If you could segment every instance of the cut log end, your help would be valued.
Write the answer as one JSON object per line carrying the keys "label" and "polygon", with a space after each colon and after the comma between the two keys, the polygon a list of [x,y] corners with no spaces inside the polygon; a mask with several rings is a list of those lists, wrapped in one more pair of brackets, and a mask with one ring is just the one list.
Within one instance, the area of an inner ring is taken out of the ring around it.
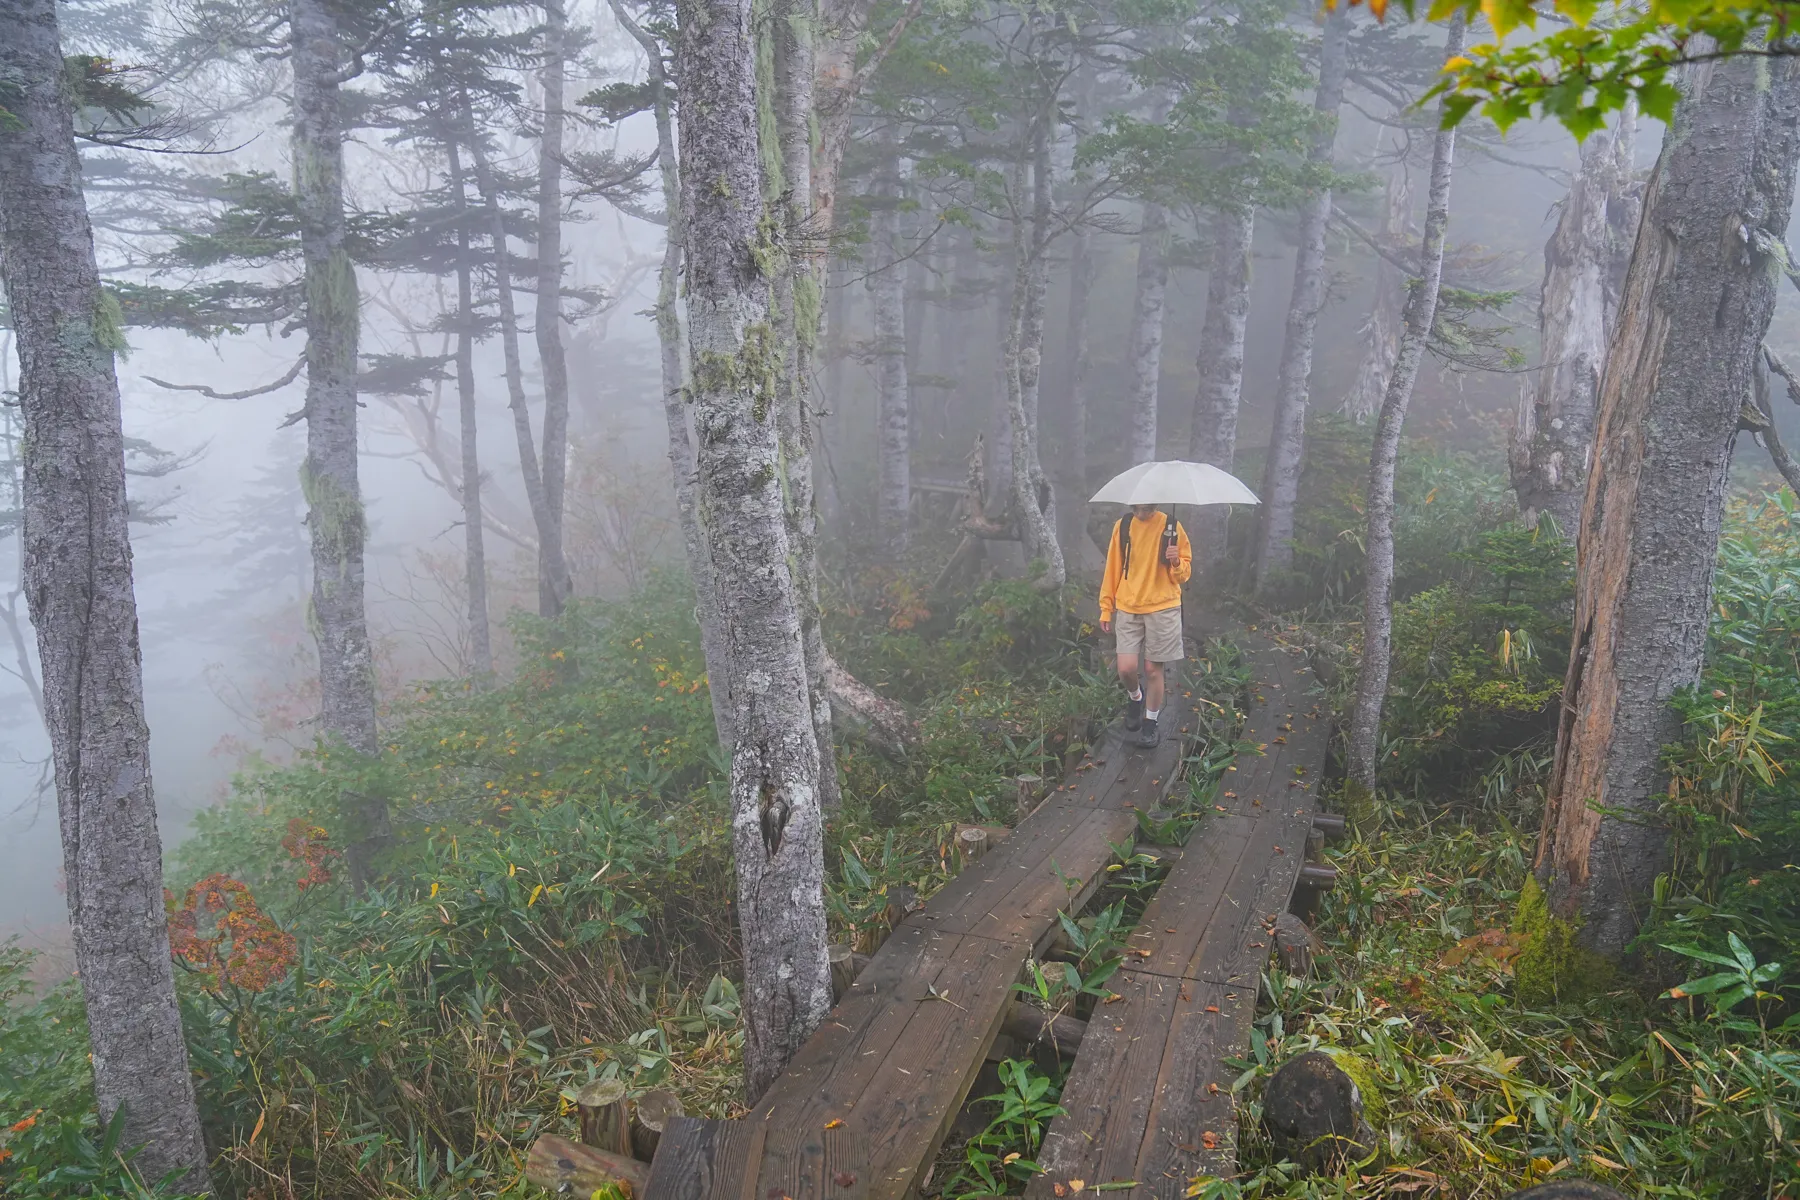
{"label": "cut log end", "polygon": [[961,830],[957,836],[957,848],[965,864],[978,862],[986,853],[991,843],[988,832],[982,827],[969,827]]}
{"label": "cut log end", "polygon": [[1295,1162],[1310,1174],[1328,1174],[1345,1162],[1363,1158],[1374,1144],[1374,1134],[1364,1119],[1364,1100],[1354,1080],[1326,1053],[1311,1050],[1284,1063],[1270,1079],[1264,1094],[1264,1121],[1277,1153]]}
{"label": "cut log end", "polygon": [[586,1085],[577,1093],[576,1102],[580,1116],[581,1139],[583,1144],[613,1154],[628,1156],[632,1153],[629,1115],[626,1103],[627,1087],[620,1080],[596,1080]]}
{"label": "cut log end", "polygon": [[632,1131],[632,1146],[634,1158],[646,1163],[653,1160],[662,1135],[671,1120],[684,1115],[680,1102],[673,1092],[663,1089],[654,1089],[644,1093],[638,1100],[634,1108]]}

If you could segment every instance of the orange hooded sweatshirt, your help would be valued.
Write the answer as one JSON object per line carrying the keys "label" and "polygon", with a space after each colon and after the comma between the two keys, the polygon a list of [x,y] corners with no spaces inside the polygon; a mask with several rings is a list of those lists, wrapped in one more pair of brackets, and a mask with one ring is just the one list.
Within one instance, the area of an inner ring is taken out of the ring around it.
{"label": "orange hooded sweatshirt", "polygon": [[[1169,516],[1159,510],[1146,520],[1131,515],[1116,522],[1108,544],[1107,559],[1099,601],[1102,621],[1109,621],[1116,610],[1141,615],[1176,607],[1181,604],[1181,586],[1190,579],[1192,566],[1191,545],[1184,529],[1177,525],[1178,562],[1172,565],[1164,561],[1162,537]],[[1130,520],[1130,562],[1126,565],[1121,554],[1120,525]]]}

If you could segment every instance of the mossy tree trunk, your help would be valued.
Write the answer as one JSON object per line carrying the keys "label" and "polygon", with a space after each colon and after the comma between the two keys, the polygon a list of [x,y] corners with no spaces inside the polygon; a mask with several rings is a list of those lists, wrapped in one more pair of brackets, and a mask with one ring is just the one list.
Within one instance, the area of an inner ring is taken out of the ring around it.
{"label": "mossy tree trunk", "polygon": [[[1435,317],[1446,242],[1456,130],[1441,124],[1434,137],[1418,279],[1414,280],[1405,306],[1402,335],[1377,419],[1366,493],[1365,588],[1361,661],[1348,732],[1348,777],[1353,784],[1368,790],[1374,787],[1378,762],[1380,725],[1390,671],[1394,561],[1395,473],[1403,424]],[[1459,15],[1450,24],[1446,39],[1446,59],[1460,55],[1466,30],[1465,19]]]}
{"label": "mossy tree trunk", "polygon": [[[359,482],[357,375],[361,300],[356,272],[346,246],[347,220],[343,191],[345,124],[340,86],[358,70],[345,53],[350,38],[334,0],[293,0],[290,16],[295,184],[305,277],[307,455],[302,470],[313,564],[312,623],[319,654],[323,730],[361,754],[377,753],[375,677],[364,605],[364,550],[367,528]],[[373,856],[391,840],[385,800],[377,795],[346,796],[346,814],[351,824],[346,863],[358,888],[368,883]]]}
{"label": "mossy tree trunk", "polygon": [[1598,405],[1594,459],[1580,522],[1574,632],[1550,793],[1536,865],[1554,917],[1575,926],[1579,946],[1611,958],[1623,954],[1645,916],[1655,878],[1668,861],[1665,829],[1657,818],[1661,748],[1678,739],[1682,726],[1669,698],[1699,678],[1709,623],[1712,578],[1733,447],[1780,282],[1800,149],[1800,61],[1743,56],[1692,66],[1649,186]]}
{"label": "mossy tree trunk", "polygon": [[747,1093],[754,1103],[823,1020],[831,1004],[823,892],[823,824],[819,790],[819,745],[813,721],[797,584],[788,564],[793,553],[782,495],[780,413],[783,356],[771,307],[772,279],[789,269],[762,198],[755,37],[750,0],[682,0],[677,9],[683,225],[687,259],[688,331],[699,470],[698,502],[707,522],[712,572],[730,673],[727,680],[735,739],[732,768],[733,838],[745,983]]}
{"label": "mossy tree trunk", "polygon": [[0,276],[21,363],[19,402],[24,428],[22,485],[24,582],[42,670],[43,710],[52,747],[68,908],[90,1042],[95,1094],[103,1126],[123,1108],[123,1146],[145,1146],[133,1166],[143,1179],[178,1172],[183,1192],[208,1188],[207,1161],[175,992],[163,897],[162,854],[151,778],[129,536],[123,432],[114,354],[123,347],[118,303],[102,290],[83,191],[55,6],[51,0],[17,0],[4,6],[8,24],[0,43],[0,78],[6,79],[8,117],[0,126]]}
{"label": "mossy tree trunk", "polygon": [[730,752],[734,740],[726,681],[730,678],[726,642],[721,632],[710,558],[697,504],[695,450],[688,423],[684,337],[679,292],[683,237],[680,178],[675,135],[674,95],[662,42],[639,23],[620,0],[609,0],[615,17],[646,53],[649,80],[656,90],[653,110],[656,124],[659,174],[667,226],[655,308],[663,401],[674,494],[685,556],[696,595],[696,611],[716,730],[721,746]]}

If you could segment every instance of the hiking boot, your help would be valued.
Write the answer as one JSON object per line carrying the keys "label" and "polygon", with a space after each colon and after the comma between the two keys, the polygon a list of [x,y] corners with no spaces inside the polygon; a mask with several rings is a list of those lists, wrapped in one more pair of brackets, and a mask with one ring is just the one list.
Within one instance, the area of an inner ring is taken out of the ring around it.
{"label": "hiking boot", "polygon": [[1137,747],[1148,749],[1158,746],[1160,742],[1159,719],[1145,716],[1142,720],[1140,732],[1136,742]]}
{"label": "hiking boot", "polygon": [[1135,731],[1139,729],[1142,722],[1145,710],[1145,702],[1143,698],[1134,699],[1128,696],[1126,701],[1123,725],[1126,731]]}

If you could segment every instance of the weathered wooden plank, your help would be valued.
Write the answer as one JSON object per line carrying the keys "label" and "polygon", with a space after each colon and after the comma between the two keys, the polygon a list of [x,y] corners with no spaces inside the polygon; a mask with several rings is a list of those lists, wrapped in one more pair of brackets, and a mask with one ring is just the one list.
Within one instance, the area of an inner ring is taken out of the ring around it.
{"label": "weathered wooden plank", "polygon": [[749,1184],[755,1176],[747,1171],[747,1165],[760,1156],[764,1127],[747,1122],[677,1117],[670,1120],[660,1139],[643,1200],[755,1200]]}
{"label": "weathered wooden plank", "polygon": [[798,1200],[904,1197],[916,1173],[929,1163],[997,1034],[1028,953],[1029,946],[969,936],[936,934],[914,970],[883,991],[879,1013],[864,1017],[860,1027],[836,1033],[830,1020],[746,1121],[766,1124],[769,1132],[760,1167],[760,1195],[779,1195]]}

